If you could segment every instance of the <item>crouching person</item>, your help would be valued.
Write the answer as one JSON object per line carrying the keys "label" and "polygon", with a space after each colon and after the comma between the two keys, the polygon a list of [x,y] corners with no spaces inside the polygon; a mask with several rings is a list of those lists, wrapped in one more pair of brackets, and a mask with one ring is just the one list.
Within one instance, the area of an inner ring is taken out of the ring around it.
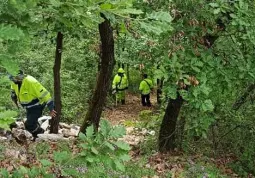
{"label": "crouching person", "polygon": [[13,101],[18,107],[18,102],[22,107],[26,109],[27,121],[26,119],[25,125],[25,129],[31,133],[35,140],[38,134],[43,133],[44,133],[44,131],[40,126],[38,122],[38,120],[42,115],[43,110],[46,105],[50,111],[50,115],[51,117],[55,117],[56,116],[56,112],[54,109],[54,103],[49,92],[33,77],[29,75],[25,75],[22,71],[18,71],[20,72],[15,76],[11,75],[9,77],[12,82],[11,87],[11,97]]}

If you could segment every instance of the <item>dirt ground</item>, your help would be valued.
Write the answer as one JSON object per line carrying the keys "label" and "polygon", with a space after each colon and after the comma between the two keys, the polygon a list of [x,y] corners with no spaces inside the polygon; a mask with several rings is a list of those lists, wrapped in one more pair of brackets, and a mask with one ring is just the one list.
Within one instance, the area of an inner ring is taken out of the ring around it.
{"label": "dirt ground", "polygon": [[114,125],[123,123],[125,121],[129,120],[133,121],[137,119],[139,114],[142,110],[149,110],[154,109],[154,108],[156,104],[156,95],[151,95],[151,99],[152,107],[145,107],[141,105],[141,102],[140,95],[136,95],[129,93],[127,93],[126,96],[126,101],[125,105],[118,104],[118,105],[111,108],[106,108],[103,113],[103,117],[110,121]]}

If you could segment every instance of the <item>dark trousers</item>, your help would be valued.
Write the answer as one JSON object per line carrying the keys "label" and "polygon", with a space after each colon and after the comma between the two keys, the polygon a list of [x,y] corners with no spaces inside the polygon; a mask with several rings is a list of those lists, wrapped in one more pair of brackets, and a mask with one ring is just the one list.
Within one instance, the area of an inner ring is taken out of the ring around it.
{"label": "dark trousers", "polygon": [[150,98],[150,94],[144,95],[142,93],[141,97],[141,101],[143,106],[147,106],[150,107],[151,105]]}
{"label": "dark trousers", "polygon": [[28,130],[33,136],[35,138],[38,136],[36,135],[44,132],[44,131],[40,126],[38,122],[39,117],[43,116],[42,115],[42,112],[44,108],[44,106],[42,105],[38,105],[40,106],[36,106],[31,108],[26,109],[27,113],[27,119],[25,123],[25,127],[27,131]]}

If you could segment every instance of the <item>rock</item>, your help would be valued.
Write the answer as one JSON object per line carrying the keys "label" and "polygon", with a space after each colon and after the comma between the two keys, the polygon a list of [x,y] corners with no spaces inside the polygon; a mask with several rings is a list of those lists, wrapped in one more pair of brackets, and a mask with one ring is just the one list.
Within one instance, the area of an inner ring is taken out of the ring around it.
{"label": "rock", "polygon": [[0,134],[1,136],[5,136],[6,132],[7,131],[2,128],[0,128]]}
{"label": "rock", "polygon": [[59,124],[60,128],[71,129],[71,126],[65,123],[61,122]]}
{"label": "rock", "polygon": [[79,132],[80,131],[72,128],[70,130],[66,129],[62,129],[62,133],[65,137],[74,136],[78,136]]}
{"label": "rock", "polygon": [[126,127],[126,134],[129,135],[134,132],[134,127]]}
{"label": "rock", "polygon": [[[63,134],[63,130],[65,129],[59,129],[58,132],[58,134]],[[44,133],[45,133],[45,132],[44,131]]]}
{"label": "rock", "polygon": [[32,139],[33,138],[31,133],[30,133],[26,130],[19,129],[17,128],[13,128],[12,131],[13,137],[17,139],[22,142],[24,142],[28,139]]}
{"label": "rock", "polygon": [[15,122],[16,124],[18,129],[25,129],[24,123],[21,121],[17,121]]}
{"label": "rock", "polygon": [[78,125],[71,124],[71,126],[70,124],[71,128],[78,130],[80,130],[80,126],[76,126]]}
{"label": "rock", "polygon": [[38,138],[36,139],[37,141],[40,140],[47,140],[45,141],[51,140],[55,141],[56,140],[70,140],[68,138],[64,138],[63,135],[57,134],[49,134],[43,133],[45,134],[38,134]]}
{"label": "rock", "polygon": [[0,136],[0,141],[6,141],[7,139],[7,137],[4,137]]}
{"label": "rock", "polygon": [[154,136],[155,135],[155,131],[153,130],[147,133],[151,135]]}
{"label": "rock", "polygon": [[75,129],[71,128],[70,130],[70,134],[72,134],[69,136],[78,136],[79,135],[80,129]]}
{"label": "rock", "polygon": [[20,154],[20,151],[11,149],[6,149],[4,154],[5,154],[6,157],[9,157],[13,159],[18,159]]}
{"label": "rock", "polygon": [[128,135],[123,136],[125,137],[118,139],[121,140],[133,146],[135,146],[139,144],[140,142],[144,140],[144,137],[142,136]]}
{"label": "rock", "polygon": [[147,133],[147,129],[143,128],[142,127],[142,131],[140,132],[142,135],[146,135]]}

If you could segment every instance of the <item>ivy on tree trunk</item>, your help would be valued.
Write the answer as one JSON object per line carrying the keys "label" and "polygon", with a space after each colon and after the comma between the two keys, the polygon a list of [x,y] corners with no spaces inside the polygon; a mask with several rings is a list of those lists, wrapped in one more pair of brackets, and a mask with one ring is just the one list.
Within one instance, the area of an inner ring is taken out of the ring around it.
{"label": "ivy on tree trunk", "polygon": [[58,32],[57,36],[57,40],[55,56],[55,62],[53,70],[54,74],[54,97],[55,109],[57,113],[57,116],[52,119],[51,122],[50,133],[58,133],[58,128],[61,115],[61,97],[60,78],[60,73],[61,61],[63,42],[63,34],[60,32]]}
{"label": "ivy on tree trunk", "polygon": [[98,130],[101,115],[106,98],[108,89],[109,89],[111,78],[112,75],[115,62],[114,57],[114,45],[113,30],[111,26],[110,22],[101,12],[101,17],[102,17],[106,20],[100,24],[99,25],[99,29],[101,41],[102,49],[101,62],[101,66],[100,70],[99,75],[92,99],[89,106],[88,112],[87,112],[84,120],[80,130],[81,132],[85,133],[86,129],[89,125],[93,124],[94,127],[97,132],[97,128]]}

